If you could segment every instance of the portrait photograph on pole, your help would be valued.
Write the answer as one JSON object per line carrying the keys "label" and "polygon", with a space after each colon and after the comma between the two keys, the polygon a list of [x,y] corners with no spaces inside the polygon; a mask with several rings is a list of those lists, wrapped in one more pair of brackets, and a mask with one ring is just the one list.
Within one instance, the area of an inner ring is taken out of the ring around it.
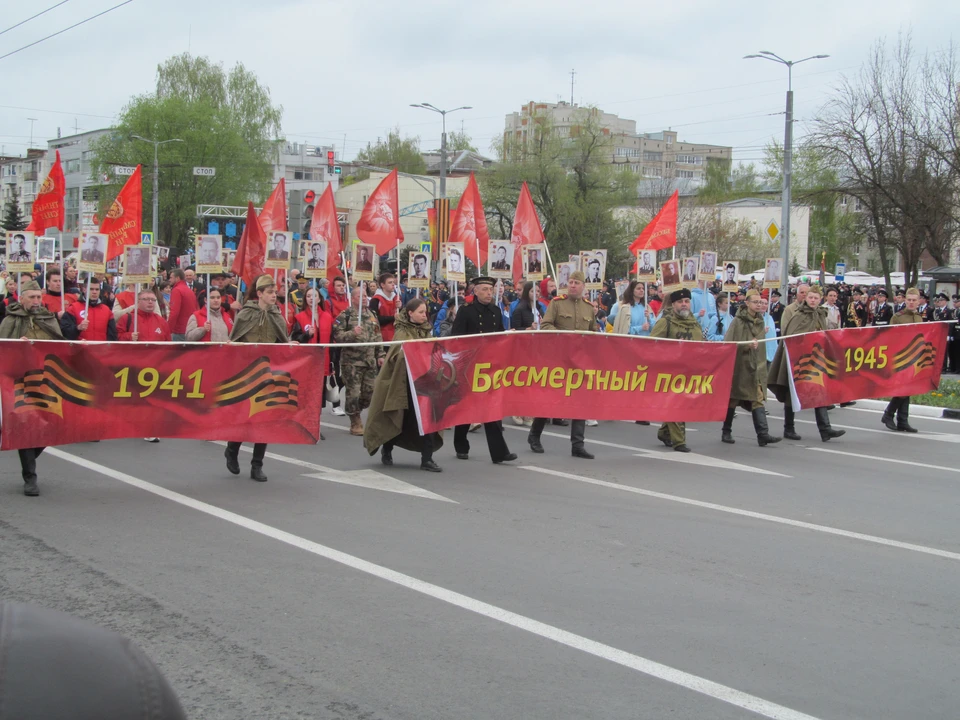
{"label": "portrait photograph on pole", "polygon": [[57,241],[56,237],[42,236],[37,238],[37,249],[36,262],[41,263],[52,263],[56,262],[56,253]]}
{"label": "portrait photograph on pole", "polygon": [[287,269],[290,264],[290,260],[292,244],[292,234],[284,231],[275,231],[268,234],[268,248],[265,265],[266,269]]}
{"label": "portrait photograph on pole", "polygon": [[302,245],[305,254],[301,256],[302,264],[302,270],[305,277],[312,279],[317,279],[326,277],[327,264],[327,256],[328,246],[326,242],[321,240],[305,241]]}
{"label": "portrait photograph on pole", "polygon": [[647,249],[637,251],[636,255],[637,269],[637,281],[643,283],[654,283],[656,280],[656,251]]}
{"label": "portrait photograph on pole", "polygon": [[108,240],[108,235],[100,233],[84,233],[81,239],[81,245],[78,269],[81,272],[96,273],[105,273],[105,256]]}
{"label": "portrait photograph on pole", "polygon": [[556,283],[557,285],[558,293],[566,289],[568,285],[569,275],[577,269],[577,263],[569,262],[562,262],[556,265],[557,273]]}
{"label": "portrait photograph on pole", "polygon": [[738,279],[739,271],[739,261],[728,261],[723,263],[722,282],[722,292],[739,292],[739,287]]}
{"label": "portrait photograph on pole", "polygon": [[660,262],[662,285],[662,290],[666,293],[670,293],[683,287],[681,279],[680,264],[680,259],[672,259]]}
{"label": "portrait photograph on pole", "polygon": [[699,265],[698,280],[706,282],[712,282],[716,279],[717,261],[717,253],[709,251],[701,251],[699,261]]}
{"label": "portrait photograph on pole", "polygon": [[780,258],[768,258],[766,260],[763,284],[763,289],[775,289],[780,287],[780,277],[782,264]]}
{"label": "portrait photograph on pole", "polygon": [[408,276],[407,285],[412,288],[421,289],[428,289],[430,285],[430,280],[431,264],[430,257],[427,253],[419,252],[411,253],[408,262]]}
{"label": "portrait photograph on pole", "polygon": [[504,241],[491,240],[489,243],[488,260],[489,270],[489,276],[494,278],[507,279],[512,278],[512,247],[511,243]]}
{"label": "portrait photograph on pole", "polygon": [[374,280],[374,259],[376,256],[376,245],[365,243],[355,243],[353,248],[352,269],[353,280]]}
{"label": "portrait photograph on pole", "polygon": [[123,258],[123,275],[125,284],[149,284],[155,274],[151,266],[153,254],[149,246],[136,245],[132,246],[125,246]]}
{"label": "portrait photograph on pole", "polygon": [[197,235],[195,241],[195,269],[198,274],[216,274],[222,272],[222,259],[221,255],[222,247],[222,235]]}
{"label": "portrait photograph on pole", "polygon": [[23,231],[8,231],[7,242],[7,272],[32,272],[34,268],[33,252],[35,233]]}
{"label": "portrait photograph on pole", "polygon": [[544,269],[544,264],[545,244],[535,244],[523,245],[521,255],[524,259],[525,263],[524,273],[527,280],[534,281],[539,281],[543,279],[545,274]]}
{"label": "portrait photograph on pole", "polygon": [[464,243],[445,243],[446,255],[446,280],[461,283],[466,283],[466,277],[464,255]]}
{"label": "portrait photograph on pole", "polygon": [[697,287],[699,283],[698,275],[699,265],[699,257],[686,257],[682,259],[682,274],[681,283],[684,288],[692,289]]}
{"label": "portrait photograph on pole", "polygon": [[581,268],[584,273],[586,279],[585,284],[585,288],[590,291],[602,290],[605,276],[607,253],[606,249],[595,249],[587,251],[581,251],[580,256]]}

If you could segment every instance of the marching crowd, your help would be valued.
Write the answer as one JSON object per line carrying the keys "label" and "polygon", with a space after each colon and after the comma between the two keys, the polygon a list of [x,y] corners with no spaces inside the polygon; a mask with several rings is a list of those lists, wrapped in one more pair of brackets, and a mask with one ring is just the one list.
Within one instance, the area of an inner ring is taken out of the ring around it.
{"label": "marching crowd", "polygon": [[[914,289],[898,290],[891,304],[884,289],[796,284],[785,300],[777,290],[762,290],[752,282],[734,293],[722,292],[720,283],[662,294],[657,286],[631,282],[620,287],[610,281],[591,298],[583,272],[571,272],[561,293],[551,277],[516,288],[488,277],[477,277],[461,288],[433,282],[428,291],[411,290],[391,272],[382,273],[377,281],[349,287],[343,276],[311,283],[294,269],[278,288],[274,275],[261,275],[247,289],[229,272],[210,276],[208,286],[190,269],[168,269],[149,287],[121,286],[107,275],[80,282],[76,269],[69,265],[19,278],[4,277],[6,293],[0,305],[0,339],[61,339],[91,341],[159,342],[163,341],[334,344],[324,352],[325,394],[336,414],[349,416],[351,435],[360,436],[371,456],[379,450],[382,464],[392,465],[396,446],[420,454],[423,471],[441,472],[433,453],[443,445],[440,433],[420,436],[400,345],[384,346],[379,342],[542,329],[602,332],[682,340],[739,342],[729,408],[721,432],[721,442],[733,444],[732,425],[738,407],[750,414],[760,446],[800,437],[796,431],[782,343],[763,341],[819,330],[952,319],[944,371],[960,371],[960,295],[928,297]],[[512,422],[530,427],[527,442],[532,453],[544,453],[540,438],[547,423],[570,427],[571,453],[576,458],[594,459],[583,443],[588,419],[514,418]],[[505,442],[500,421],[482,424],[491,461],[496,464],[518,459]],[[909,397],[893,398],[883,416],[883,424],[893,431],[916,432],[909,424]],[[38,496],[36,460],[44,448],[19,450],[25,495]],[[684,423],[663,423],[656,436],[675,451],[688,453]],[[768,389],[784,406],[783,437],[771,435],[764,406]],[[453,430],[456,458],[468,460],[471,447],[468,435],[480,425],[460,425]],[[845,434],[831,427],[827,407],[814,410],[823,442]],[[263,483],[266,444],[254,445],[250,478]],[[239,475],[239,443],[230,442],[225,451],[226,468]],[[365,427],[360,414],[369,409]]]}

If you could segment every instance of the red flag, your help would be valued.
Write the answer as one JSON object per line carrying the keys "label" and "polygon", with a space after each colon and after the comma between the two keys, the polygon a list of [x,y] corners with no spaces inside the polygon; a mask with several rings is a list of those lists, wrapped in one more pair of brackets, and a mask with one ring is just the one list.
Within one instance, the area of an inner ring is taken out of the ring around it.
{"label": "red flag", "polygon": [[357,235],[363,242],[374,244],[378,254],[383,255],[396,247],[398,243],[405,240],[399,221],[398,178],[397,170],[393,169],[380,183],[371,195],[364,207],[356,228]]}
{"label": "red flag", "polygon": [[675,191],[662,208],[630,246],[631,253],[635,255],[638,250],[650,249],[659,250],[675,246],[677,242],[677,223],[679,191]]}
{"label": "red flag", "polygon": [[26,231],[42,233],[49,227],[55,227],[62,232],[64,227],[65,207],[64,199],[65,195],[65,178],[61,163],[59,150],[57,150],[55,162],[39,190],[32,207],[32,219]]}
{"label": "red flag", "polygon": [[[484,211],[479,190],[473,173],[471,173],[467,186],[459,201],[451,227],[449,242],[464,242],[465,254],[475,262],[479,262],[478,273],[482,273],[482,267],[487,260],[489,237]],[[478,241],[479,243],[479,259],[478,256]]]}
{"label": "red flag", "polygon": [[282,177],[261,210],[259,217],[260,224],[265,234],[269,235],[272,231],[287,231],[287,210],[285,186],[285,179]]}
{"label": "red flag", "polygon": [[311,240],[321,240],[327,242],[327,278],[332,279],[342,274],[340,267],[341,263],[342,242],[333,191],[332,184],[328,184],[320,199],[314,207],[310,228],[310,234]]}
{"label": "red flag", "polygon": [[545,242],[539,219],[526,182],[524,181],[519,197],[511,235],[511,242],[514,247],[513,276],[514,287],[518,287],[522,279],[524,266],[521,255],[521,246],[527,244],[537,244]]}
{"label": "red flag", "polygon": [[253,203],[249,202],[246,222],[238,246],[234,262],[230,271],[240,277],[249,288],[256,278],[264,273],[264,269],[266,250],[266,235],[257,216]]}
{"label": "red flag", "polygon": [[100,226],[100,232],[108,234],[107,250],[105,259],[108,261],[122,254],[126,245],[137,245],[141,244],[142,220],[142,177],[141,166],[138,165],[112,204]]}

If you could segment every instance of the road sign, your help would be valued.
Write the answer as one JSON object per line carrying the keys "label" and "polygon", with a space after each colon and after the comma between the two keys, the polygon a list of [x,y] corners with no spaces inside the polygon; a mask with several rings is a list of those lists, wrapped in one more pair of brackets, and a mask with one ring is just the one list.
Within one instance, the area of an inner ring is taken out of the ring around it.
{"label": "road sign", "polygon": [[765,230],[767,234],[771,241],[776,241],[779,236],[781,231],[779,225],[772,219]]}
{"label": "road sign", "polygon": [[127,166],[114,166],[113,170],[116,176],[129,176],[133,175],[136,169],[135,167]]}
{"label": "road sign", "polygon": [[153,245],[153,232],[141,232],[141,245]]}
{"label": "road sign", "polygon": [[420,242],[420,252],[422,253],[431,254],[432,245],[430,242]]}
{"label": "road sign", "polygon": [[835,280],[839,282],[843,282],[845,274],[845,263],[837,263],[835,269]]}
{"label": "road sign", "polygon": [[303,202],[308,204],[314,202],[316,198],[315,191],[311,190],[307,190],[303,196]]}
{"label": "road sign", "polygon": [[216,171],[215,167],[193,167],[193,176],[211,177],[215,176]]}

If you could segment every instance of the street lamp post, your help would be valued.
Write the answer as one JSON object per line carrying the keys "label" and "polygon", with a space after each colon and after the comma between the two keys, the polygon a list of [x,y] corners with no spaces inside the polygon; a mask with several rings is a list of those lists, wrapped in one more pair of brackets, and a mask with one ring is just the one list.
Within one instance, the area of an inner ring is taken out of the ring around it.
{"label": "street lamp post", "polygon": [[130,138],[149,143],[154,145],[154,160],[152,204],[152,231],[154,245],[159,244],[158,229],[159,195],[159,178],[158,149],[160,145],[176,142],[186,142],[181,139],[170,139],[162,141],[156,141],[148,139],[138,135],[131,135]]}
{"label": "street lamp post", "polygon": [[811,56],[798,61],[789,61],[782,58],[770,51],[760,51],[759,54],[746,55],[743,59],[766,59],[786,66],[788,70],[788,89],[786,97],[782,198],[781,231],[780,239],[781,273],[780,286],[785,298],[787,298],[790,261],[789,253],[792,167],[793,113],[792,66],[814,59],[824,59],[830,56],[825,54]]}
{"label": "street lamp post", "polygon": [[473,108],[470,106],[463,106],[448,110],[442,110],[428,103],[424,102],[419,104],[411,104],[411,107],[426,109],[440,114],[442,118],[441,152],[440,165],[440,198],[446,198],[446,142],[445,119],[446,114],[455,112],[461,110],[468,110]]}

